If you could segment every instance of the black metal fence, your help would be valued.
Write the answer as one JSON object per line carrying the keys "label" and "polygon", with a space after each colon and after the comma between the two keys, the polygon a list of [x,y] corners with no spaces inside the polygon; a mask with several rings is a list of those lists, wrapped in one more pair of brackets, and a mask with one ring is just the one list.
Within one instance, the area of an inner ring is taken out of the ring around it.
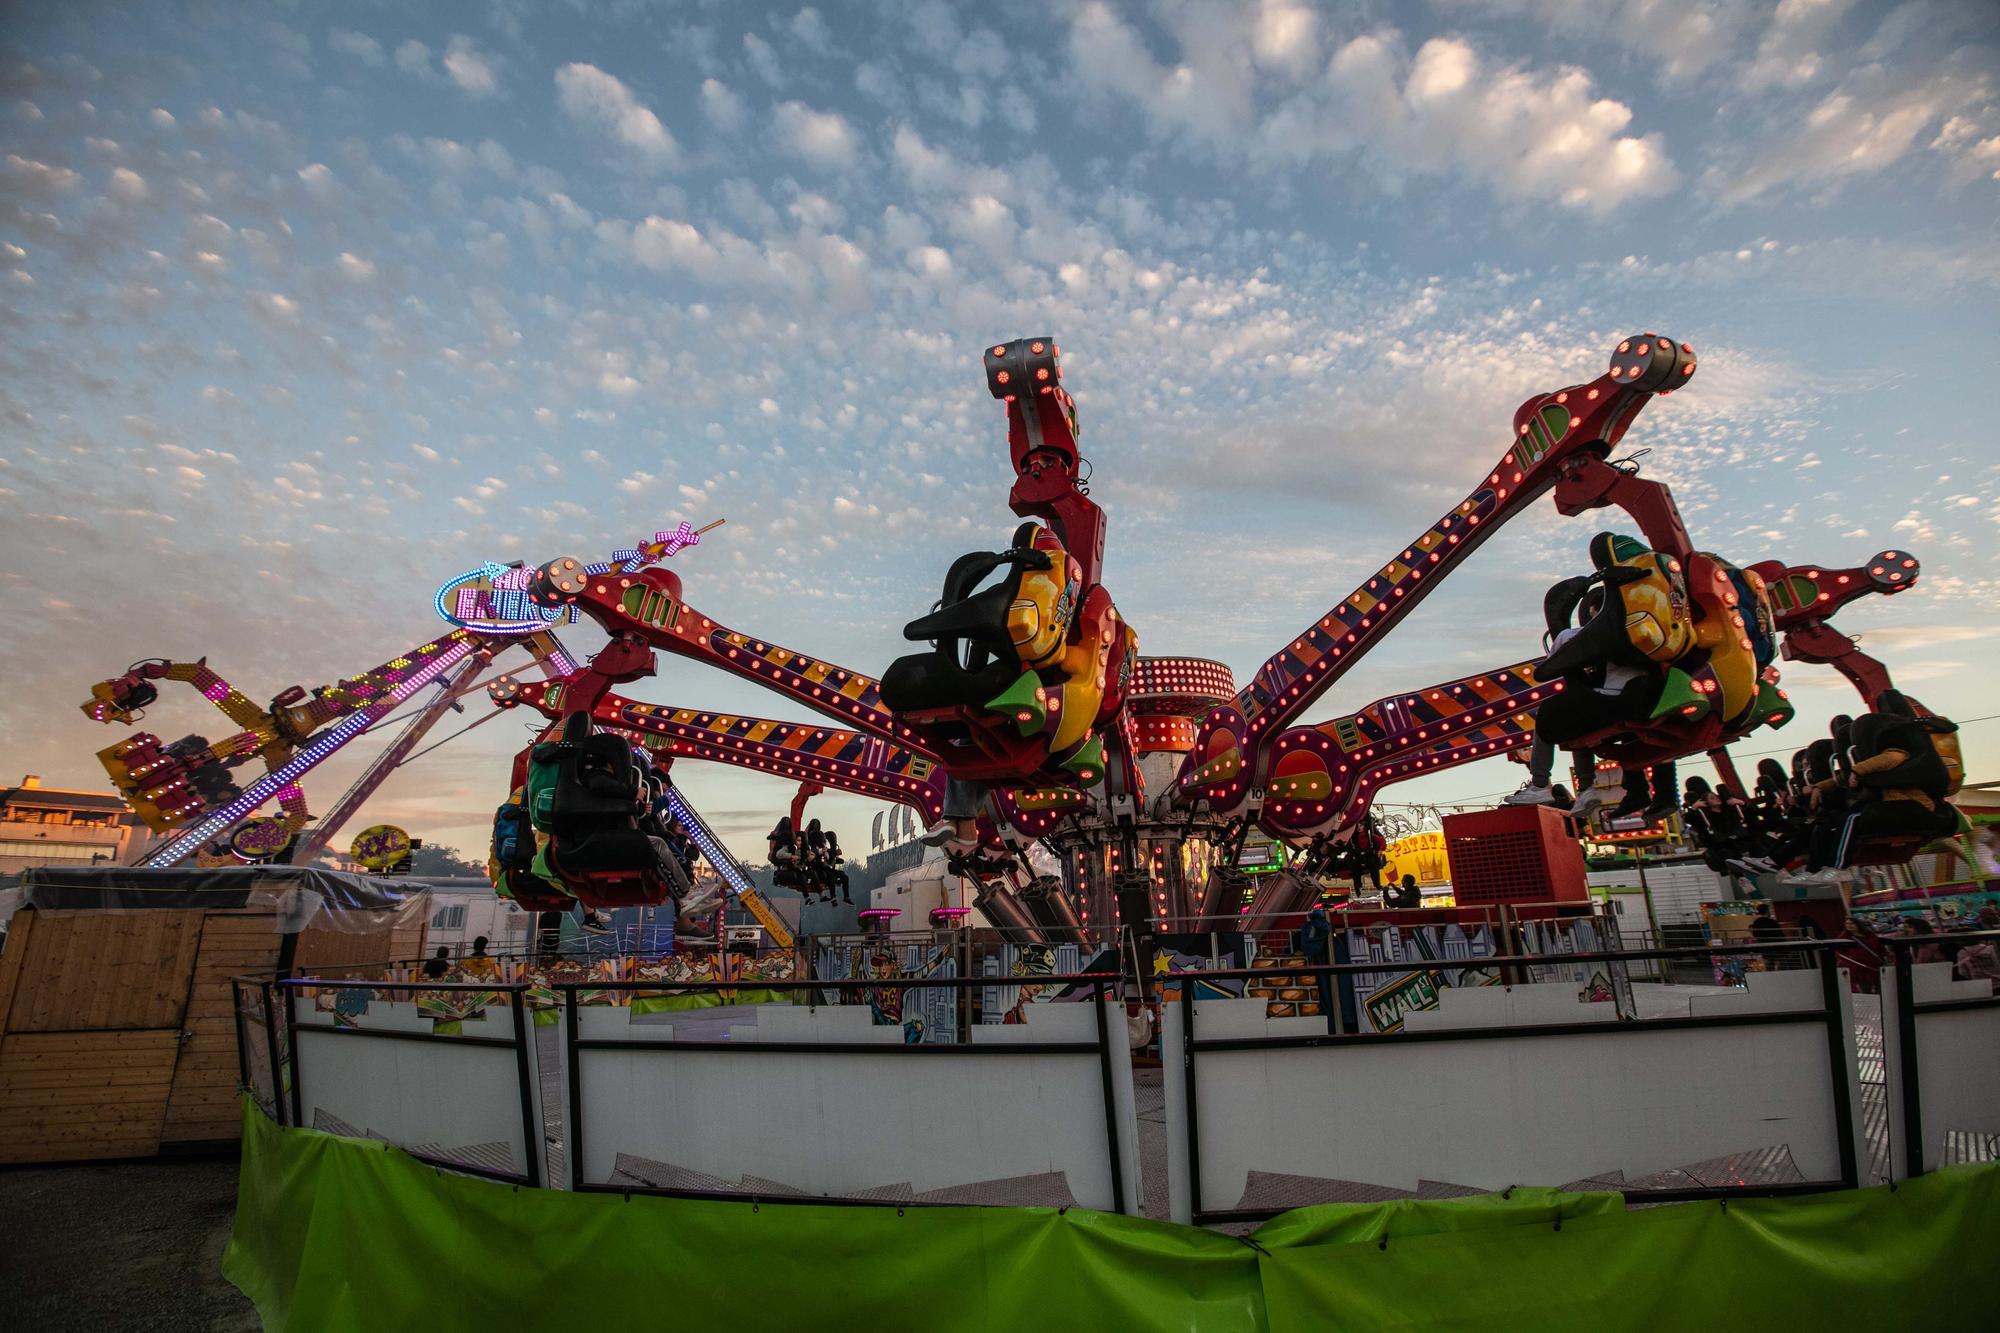
{"label": "black metal fence", "polygon": [[[350,1040],[441,1043],[512,1050],[515,1056],[525,1170],[502,1170],[409,1148],[411,1155],[442,1168],[529,1186],[542,1185],[541,1138],[536,1112],[539,1088],[524,995],[531,988],[524,984],[342,980],[297,977],[272,979],[232,978],[240,1067],[246,1087],[257,1092],[251,1073],[251,1045],[246,1039],[246,1018],[261,1018],[272,1097],[267,1109],[280,1124],[304,1128],[304,1083],[310,1064],[300,1058],[299,1035]],[[316,988],[378,992],[506,994],[512,1017],[512,1036],[454,1035],[353,1026],[299,1024],[296,1007],[301,991]],[[246,1007],[245,994],[254,991],[257,1003]]]}
{"label": "black metal fence", "polygon": [[[1198,1066],[1202,1052],[1329,1049],[1387,1043],[1472,1043],[1525,1038],[1604,1036],[1608,1030],[1655,1033],[1738,1027],[1820,1024],[1825,1027],[1830,1076],[1829,1086],[1840,1168],[1839,1178],[1795,1183],[1633,1191],[1627,1196],[1637,1202],[1675,1202],[1707,1198],[1800,1194],[1859,1186],[1841,977],[1833,955],[1837,940],[1576,954],[1490,957],[1459,961],[1461,966],[1498,967],[1504,976],[1553,963],[1627,963],[1735,953],[1813,955],[1821,977],[1821,1007],[1811,1009],[1599,1022],[1553,1023],[1390,1032],[1341,1032],[1336,1004],[1328,1014],[1326,1034],[1200,1038],[1196,1023],[1198,982],[1267,978],[1271,969],[1178,973],[1181,1050],[1162,1054],[1181,1061],[1190,1194],[1194,1224],[1254,1222],[1276,1216],[1287,1208],[1213,1209],[1202,1206]],[[1286,969],[1286,977],[1335,978],[1385,970],[1379,961]]]}
{"label": "black metal fence", "polygon": [[[532,990],[553,991],[563,1027],[567,1078],[559,1144],[567,1163],[564,1184],[575,1191],[765,1202],[908,1207],[928,1205],[905,1200],[672,1188],[638,1182],[611,1183],[584,1179],[584,1062],[596,1051],[716,1052],[749,1058],[772,1055],[860,1055],[914,1058],[1061,1056],[1094,1058],[1099,1067],[1109,1181],[1116,1211],[1137,1215],[1140,1210],[1121,1140],[1112,1042],[1125,1040],[1125,1029],[1111,1025],[1106,999],[1117,995],[1117,974],[1083,973],[1025,978],[955,977],[774,981],[584,981],[547,985],[385,981],[315,978],[233,979],[240,1070],[244,1085],[278,1124],[303,1126],[304,1084],[314,1076],[311,1058],[301,1052],[299,1038],[456,1044],[506,1048],[515,1052],[526,1170],[500,1171],[403,1145],[414,1157],[440,1168],[536,1187],[545,1182],[537,1108],[548,1121],[525,996]],[[1062,993],[1036,1004],[1089,1003],[1095,1012],[1093,1041],[924,1044],[583,1037],[580,1024],[581,991],[697,995],[755,990],[784,992],[808,1009],[859,1001],[864,993],[942,988],[956,991],[1027,981]],[[311,988],[392,993],[473,992],[506,996],[512,1019],[512,1037],[473,1036],[298,1023],[297,1006],[301,993]],[[271,1096],[261,1095],[260,1078],[268,1080]],[[261,1028],[261,1044],[250,1036]]]}
{"label": "black metal fence", "polygon": [[[1918,1024],[1923,1017],[1946,1013],[2000,1008],[2000,994],[1916,1003],[1914,992],[1914,963],[1949,961],[1945,950],[1956,952],[1958,947],[2000,941],[2000,930],[1929,935],[1881,936],[1878,940],[1894,951],[1898,1059],[1896,1094],[1901,1111],[1905,1173],[1914,1178],[1930,1169],[1926,1161]],[[1940,956],[1932,960],[1916,956],[1923,951],[1936,951]],[[2000,1059],[2000,1053],[1988,1052],[1989,1058]]]}

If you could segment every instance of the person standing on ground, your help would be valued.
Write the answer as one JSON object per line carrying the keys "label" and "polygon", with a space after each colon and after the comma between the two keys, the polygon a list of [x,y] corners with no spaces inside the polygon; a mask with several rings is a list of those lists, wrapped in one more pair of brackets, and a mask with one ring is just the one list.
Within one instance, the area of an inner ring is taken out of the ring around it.
{"label": "person standing on ground", "polygon": [[[1300,928],[1299,939],[1302,952],[1308,964],[1315,967],[1330,965],[1331,928],[1324,905],[1316,903],[1307,914]],[[1332,988],[1330,975],[1321,971],[1315,977],[1321,1015],[1332,1014]]]}
{"label": "person standing on ground", "polygon": [[471,953],[462,960],[462,969],[468,977],[481,979],[498,977],[500,973],[498,961],[486,953],[488,938],[482,935],[474,939]]}

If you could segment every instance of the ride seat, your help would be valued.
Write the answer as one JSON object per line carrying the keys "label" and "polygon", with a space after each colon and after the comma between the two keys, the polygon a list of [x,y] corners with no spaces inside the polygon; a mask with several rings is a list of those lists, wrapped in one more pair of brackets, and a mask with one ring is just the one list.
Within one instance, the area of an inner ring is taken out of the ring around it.
{"label": "ride seat", "polygon": [[591,907],[645,906],[658,904],[670,898],[679,901],[688,891],[687,881],[664,841],[631,828],[605,828],[568,838],[559,838],[551,844],[549,862],[578,900]]}
{"label": "ride seat", "polygon": [[577,900],[554,884],[524,868],[506,868],[501,871],[503,893],[524,911],[567,911],[573,908]]}
{"label": "ride seat", "polygon": [[[933,650],[899,657],[885,672],[879,689],[884,702],[893,712],[904,713],[963,707],[979,708],[1003,692],[1020,677],[1023,669],[1009,622],[1026,570],[1053,568],[1052,555],[1030,548],[1038,525],[1024,522],[1015,532],[1012,547],[1004,552],[970,552],[954,562],[946,576],[938,609],[904,626],[906,640],[932,642]],[[994,586],[975,592],[980,582],[1004,566],[1007,572]]]}
{"label": "ride seat", "polygon": [[589,715],[578,713],[566,720],[562,740],[536,746],[535,760],[555,759],[559,766],[550,816],[551,829],[561,832],[597,827],[619,821],[630,823],[638,813],[642,785],[640,771],[625,740],[611,734],[591,732]]}
{"label": "ride seat", "polygon": [[686,896],[689,882],[665,842],[639,828],[646,779],[627,742],[613,734],[592,732],[589,714],[577,713],[566,720],[561,741],[536,746],[535,761],[556,760],[558,769],[550,816],[550,840],[545,862],[577,900],[591,907],[650,905]]}

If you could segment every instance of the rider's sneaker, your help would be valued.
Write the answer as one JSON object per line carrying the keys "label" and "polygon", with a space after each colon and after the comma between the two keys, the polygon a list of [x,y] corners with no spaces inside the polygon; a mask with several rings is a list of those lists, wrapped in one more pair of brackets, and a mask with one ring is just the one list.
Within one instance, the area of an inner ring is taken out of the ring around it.
{"label": "rider's sneaker", "polygon": [[1626,793],[1622,783],[1615,780],[1611,783],[1595,785],[1579,795],[1571,813],[1579,819],[1588,819],[1600,807],[1608,803],[1623,801]]}
{"label": "rider's sneaker", "polygon": [[1553,796],[1551,788],[1548,784],[1537,784],[1530,780],[1513,793],[1505,798],[1503,803],[1507,805],[1540,805],[1553,803]]}
{"label": "rider's sneaker", "polygon": [[588,910],[582,915],[580,924],[584,932],[595,935],[606,935],[612,933],[613,926],[593,910]]}

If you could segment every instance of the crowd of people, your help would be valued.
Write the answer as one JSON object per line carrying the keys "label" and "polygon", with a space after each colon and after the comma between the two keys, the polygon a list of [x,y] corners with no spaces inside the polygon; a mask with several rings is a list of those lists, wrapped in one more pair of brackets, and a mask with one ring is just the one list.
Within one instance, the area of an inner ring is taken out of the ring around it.
{"label": "crowd of people", "polygon": [[1842,928],[1846,942],[1838,949],[1839,960],[1848,971],[1855,989],[1873,993],[1879,989],[1881,968],[1896,965],[1895,952],[1887,942],[1891,939],[1918,941],[1906,950],[1912,964],[1951,963],[1956,978],[2000,980],[2000,939],[1966,938],[1973,933],[2000,931],[2000,907],[1988,902],[1974,917],[1956,919],[1941,930],[1923,915],[1905,915],[1886,925],[1850,915]]}

